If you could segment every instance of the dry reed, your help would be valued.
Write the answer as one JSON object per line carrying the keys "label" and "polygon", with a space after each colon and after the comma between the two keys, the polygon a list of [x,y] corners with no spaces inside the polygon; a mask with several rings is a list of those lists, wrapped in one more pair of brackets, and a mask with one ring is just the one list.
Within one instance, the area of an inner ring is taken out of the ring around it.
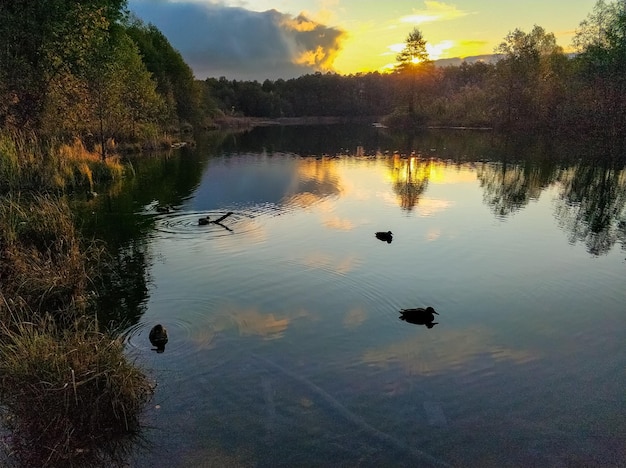
{"label": "dry reed", "polygon": [[111,442],[138,431],[141,411],[152,390],[147,378],[125,355],[122,341],[112,335],[100,332],[95,316],[88,316],[93,295],[91,278],[106,267],[102,249],[93,244],[80,241],[69,207],[62,197],[47,195],[17,195],[0,196],[0,394],[4,424],[12,430],[10,446],[13,459],[26,466],[100,466],[97,461],[102,459],[105,466]]}

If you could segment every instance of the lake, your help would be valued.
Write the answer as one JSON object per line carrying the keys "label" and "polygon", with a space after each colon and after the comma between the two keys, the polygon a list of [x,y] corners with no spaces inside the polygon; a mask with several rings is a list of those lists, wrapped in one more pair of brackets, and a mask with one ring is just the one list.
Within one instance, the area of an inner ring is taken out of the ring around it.
{"label": "lake", "polygon": [[[198,139],[198,146],[133,161],[135,177],[89,204],[85,224],[117,250],[117,274],[110,297],[103,297],[112,324],[124,323],[128,352],[158,384],[146,412],[144,439],[128,460],[134,467],[265,466],[616,466],[626,461],[626,352],[626,176],[623,151],[591,142],[583,144],[526,138],[507,140],[488,132],[439,130],[403,137],[369,126],[267,127],[236,135],[208,135]],[[429,327],[400,320],[400,309],[432,306],[438,313]],[[158,322],[167,328],[170,340],[163,353],[154,352],[147,333]],[[221,223],[198,226],[199,217],[217,218],[232,211]],[[391,243],[374,237],[376,231],[392,231]],[[157,209],[171,204],[170,213]]]}

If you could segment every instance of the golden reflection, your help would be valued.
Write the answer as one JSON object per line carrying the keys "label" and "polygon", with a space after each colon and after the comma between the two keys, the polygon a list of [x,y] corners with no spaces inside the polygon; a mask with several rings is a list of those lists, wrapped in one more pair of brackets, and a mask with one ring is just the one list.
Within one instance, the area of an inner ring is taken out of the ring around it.
{"label": "golden reflection", "polygon": [[307,208],[319,203],[329,196],[334,196],[341,195],[344,190],[342,186],[338,168],[338,161],[326,158],[318,159],[308,158],[298,162],[296,176],[292,182],[288,192],[284,198],[284,202],[289,205],[303,208]]}
{"label": "golden reflection", "polygon": [[390,175],[393,190],[396,195],[400,205],[404,209],[410,211],[419,203],[420,197],[427,187],[431,175],[436,171],[434,167],[436,163],[432,160],[425,160],[415,157],[404,158],[396,154],[391,161],[392,165]]}
{"label": "golden reflection", "polygon": [[360,259],[353,255],[342,258],[338,258],[335,256],[329,254],[318,252],[314,252],[301,259],[304,265],[310,268],[320,269],[329,271],[340,274],[345,274],[351,271],[360,264]]}
{"label": "golden reflection", "polygon": [[539,357],[527,350],[517,350],[494,344],[489,344],[492,339],[491,333],[485,328],[475,327],[470,329],[442,332],[423,340],[410,339],[402,342],[395,343],[384,349],[366,351],[363,357],[365,363],[381,367],[387,367],[390,362],[399,362],[408,375],[431,375],[452,370],[471,370],[475,368],[490,368],[495,362],[508,361],[518,364],[527,363]]}
{"label": "golden reflection", "polygon": [[330,217],[323,220],[323,224],[327,227],[333,229],[343,231],[351,231],[354,227],[354,223],[347,219],[342,219],[336,216]]}
{"label": "golden reflection", "polygon": [[417,208],[418,215],[424,217],[428,217],[445,210],[452,206],[452,202],[445,200],[427,198],[423,198],[420,202]]}
{"label": "golden reflection", "polygon": [[319,195],[314,194],[310,192],[304,192],[302,193],[297,193],[286,197],[285,201],[288,205],[297,207],[302,208],[307,208],[319,202],[323,198]]}
{"label": "golden reflection", "polygon": [[310,180],[316,181],[320,185],[325,187],[334,193],[342,192],[339,183],[338,170],[339,160],[327,158],[317,159],[308,158],[300,161],[298,165],[298,175],[303,181]]}
{"label": "golden reflection", "polygon": [[[231,307],[227,307],[219,312],[204,326],[199,327],[194,331],[192,339],[199,349],[208,349],[212,348],[214,339],[218,334],[235,328],[241,336],[259,336],[265,339],[274,339],[281,338],[288,327],[289,323],[289,318],[278,318],[272,313],[262,313],[256,308],[252,307],[245,309],[237,309],[235,310]],[[303,311],[299,316],[307,315]]]}

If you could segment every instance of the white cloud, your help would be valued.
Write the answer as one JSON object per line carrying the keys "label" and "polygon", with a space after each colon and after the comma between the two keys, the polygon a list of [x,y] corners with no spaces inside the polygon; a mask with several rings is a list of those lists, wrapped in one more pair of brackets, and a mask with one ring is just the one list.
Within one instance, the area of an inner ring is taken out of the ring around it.
{"label": "white cloud", "polygon": [[406,23],[417,24],[415,25],[431,22],[447,20],[459,18],[468,15],[469,13],[459,9],[454,5],[449,5],[443,2],[426,0],[424,3],[426,8],[421,10],[415,10],[411,15],[407,15],[401,18],[400,21]]}
{"label": "white cloud", "polygon": [[199,79],[224,76],[229,79],[258,80],[296,77],[308,73],[330,70],[346,32],[312,20],[302,15],[295,16],[274,10],[260,12],[226,5],[222,2],[200,3],[196,1],[163,1],[131,0],[128,8],[146,23],[152,23],[163,32],[174,48],[178,50]]}

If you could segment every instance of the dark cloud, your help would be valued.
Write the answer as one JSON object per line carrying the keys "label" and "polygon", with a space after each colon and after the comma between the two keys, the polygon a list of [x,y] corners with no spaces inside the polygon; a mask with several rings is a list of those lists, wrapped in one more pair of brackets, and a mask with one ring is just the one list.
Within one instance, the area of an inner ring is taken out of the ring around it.
{"label": "dark cloud", "polygon": [[130,0],[129,9],[145,22],[153,24],[160,29],[192,68],[197,78],[225,76],[229,79],[258,80],[296,77],[304,74],[331,69],[335,57],[340,48],[345,32],[310,20],[302,15],[296,17],[273,10],[257,12],[239,8],[207,3]]}

